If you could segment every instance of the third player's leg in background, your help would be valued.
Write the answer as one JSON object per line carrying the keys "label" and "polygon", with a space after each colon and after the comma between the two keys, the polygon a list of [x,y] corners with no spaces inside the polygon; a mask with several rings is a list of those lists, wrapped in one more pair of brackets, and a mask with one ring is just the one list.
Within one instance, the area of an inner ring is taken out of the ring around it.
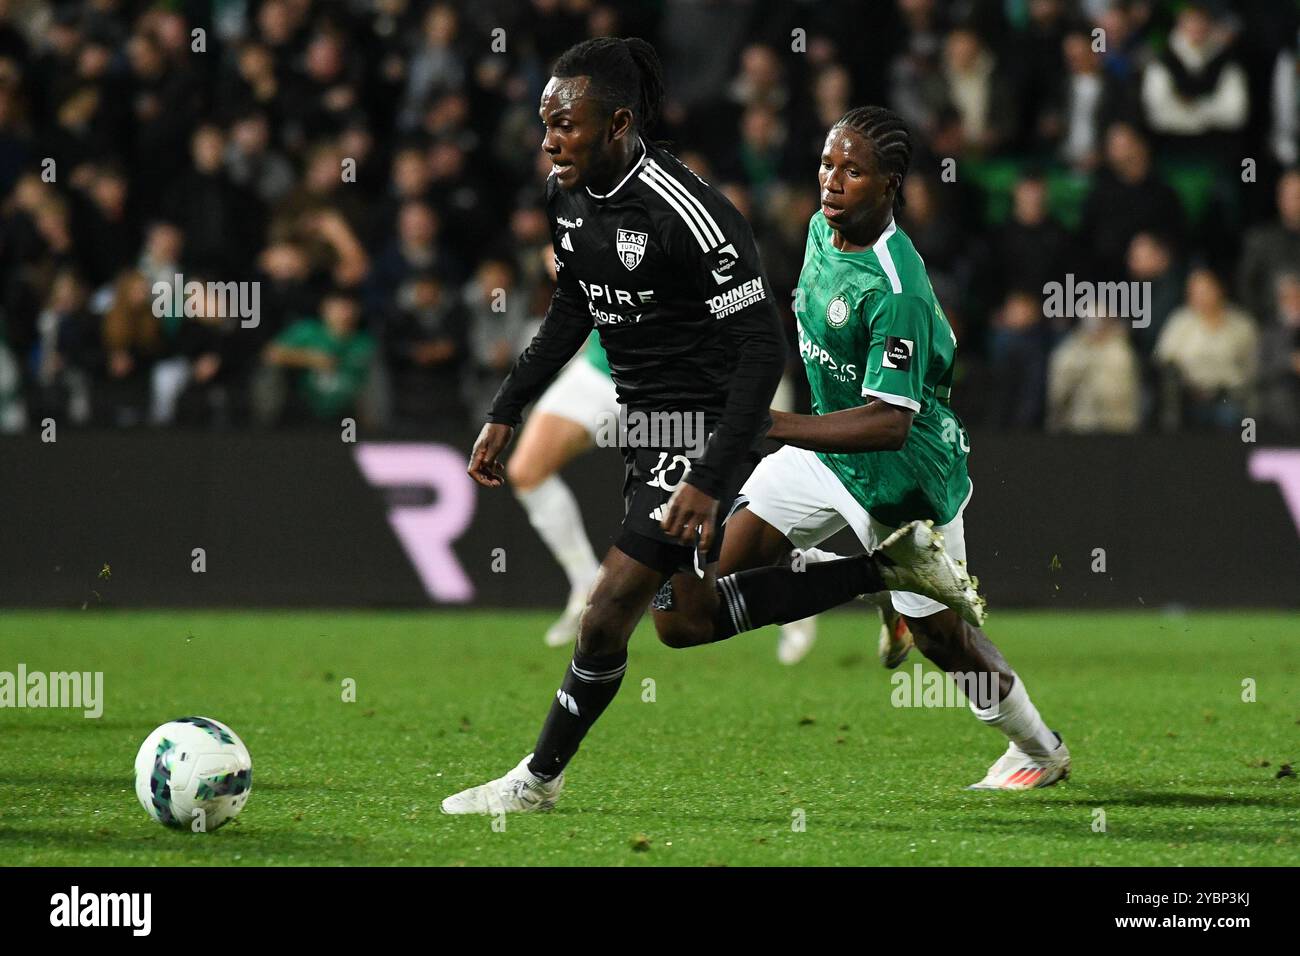
{"label": "third player's leg in background", "polygon": [[524,427],[517,447],[507,463],[507,475],[514,494],[527,513],[530,522],[565,573],[569,587],[564,613],[546,632],[545,641],[548,646],[558,647],[573,641],[577,633],[579,619],[599,566],[586,532],[577,500],[559,473],[569,462],[592,449],[591,432],[578,422],[556,415],[536,411]]}

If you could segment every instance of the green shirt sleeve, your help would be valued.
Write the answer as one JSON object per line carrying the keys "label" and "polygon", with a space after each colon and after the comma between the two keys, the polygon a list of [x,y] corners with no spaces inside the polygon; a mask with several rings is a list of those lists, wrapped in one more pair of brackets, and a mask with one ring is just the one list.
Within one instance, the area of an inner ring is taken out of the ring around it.
{"label": "green shirt sleeve", "polygon": [[921,409],[925,374],[930,358],[931,308],[924,299],[913,294],[883,294],[870,317],[868,354],[862,392],[863,398],[876,398],[918,413]]}

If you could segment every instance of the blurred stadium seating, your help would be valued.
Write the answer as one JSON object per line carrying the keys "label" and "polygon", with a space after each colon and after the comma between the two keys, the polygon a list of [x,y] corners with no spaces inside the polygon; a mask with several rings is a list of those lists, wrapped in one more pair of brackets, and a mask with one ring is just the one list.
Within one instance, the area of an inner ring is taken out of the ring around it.
{"label": "blurred stadium seating", "polygon": [[[905,115],[919,143],[901,219],[922,253],[961,343],[954,406],[975,430],[1129,431],[1238,428],[1246,415],[1285,429],[1300,425],[1300,190],[1296,47],[1300,8],[1293,0],[1188,3],[1141,0],[898,0],[591,2],[587,0],[281,0],[5,2],[0,14],[0,433],[32,433],[46,417],[77,427],[284,428],[356,417],[373,433],[459,434],[475,420],[545,310],[550,293],[537,101],[554,56],[589,34],[642,35],[664,59],[670,102],[657,135],[752,218],[774,289],[789,291],[798,275],[824,130],[849,106],[883,102]],[[1042,309],[1043,282],[1079,279],[1151,282],[1151,326],[1136,330],[1120,316],[1049,318]],[[155,306],[155,282],[258,283],[257,322]],[[794,352],[790,377],[797,402],[806,400]],[[504,313],[489,307],[496,289],[506,289]],[[285,355],[314,354],[302,368]]]}

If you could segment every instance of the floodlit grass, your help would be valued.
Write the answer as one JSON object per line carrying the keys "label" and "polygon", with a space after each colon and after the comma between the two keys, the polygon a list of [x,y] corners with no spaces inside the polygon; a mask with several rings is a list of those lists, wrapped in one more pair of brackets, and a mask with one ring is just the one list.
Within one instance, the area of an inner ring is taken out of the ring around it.
{"label": "floodlit grass", "polygon": [[[793,669],[775,662],[775,628],[688,652],[664,649],[643,624],[620,693],[570,766],[565,793],[553,813],[509,817],[500,833],[489,818],[445,817],[437,809],[444,795],[502,774],[530,750],[569,655],[541,645],[548,614],[493,612],[376,613],[98,612],[6,612],[0,620],[0,671],[104,671],[104,714],[96,721],[72,710],[0,709],[0,862],[19,865],[523,865],[1293,865],[1300,847],[1300,777],[1277,775],[1283,764],[1300,763],[1300,656],[1295,619],[1284,614],[997,613],[990,629],[1051,726],[1062,732],[1074,755],[1074,776],[1057,787],[1025,793],[966,792],[1006,745],[962,708],[893,708],[889,675],[874,660],[875,620],[864,611],[826,616],[815,652]],[[254,757],[253,795],[237,821],[209,835],[170,831],[149,820],[134,796],[131,775],[135,749],[156,724],[191,713],[216,717],[240,733]],[[344,678],[356,680],[356,703],[342,702]],[[1242,701],[1245,678],[1256,681],[1256,702]]]}

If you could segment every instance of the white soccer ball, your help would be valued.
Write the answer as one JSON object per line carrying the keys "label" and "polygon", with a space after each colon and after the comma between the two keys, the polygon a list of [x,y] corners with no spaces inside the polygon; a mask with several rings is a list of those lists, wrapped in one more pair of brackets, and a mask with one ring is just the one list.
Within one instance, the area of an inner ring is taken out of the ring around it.
{"label": "white soccer ball", "polygon": [[185,717],[162,724],[144,740],[135,760],[135,784],[137,797],[151,817],[164,825],[200,832],[215,830],[235,817],[246,803],[252,786],[252,761],[248,750],[236,734],[224,724],[206,717]]}

